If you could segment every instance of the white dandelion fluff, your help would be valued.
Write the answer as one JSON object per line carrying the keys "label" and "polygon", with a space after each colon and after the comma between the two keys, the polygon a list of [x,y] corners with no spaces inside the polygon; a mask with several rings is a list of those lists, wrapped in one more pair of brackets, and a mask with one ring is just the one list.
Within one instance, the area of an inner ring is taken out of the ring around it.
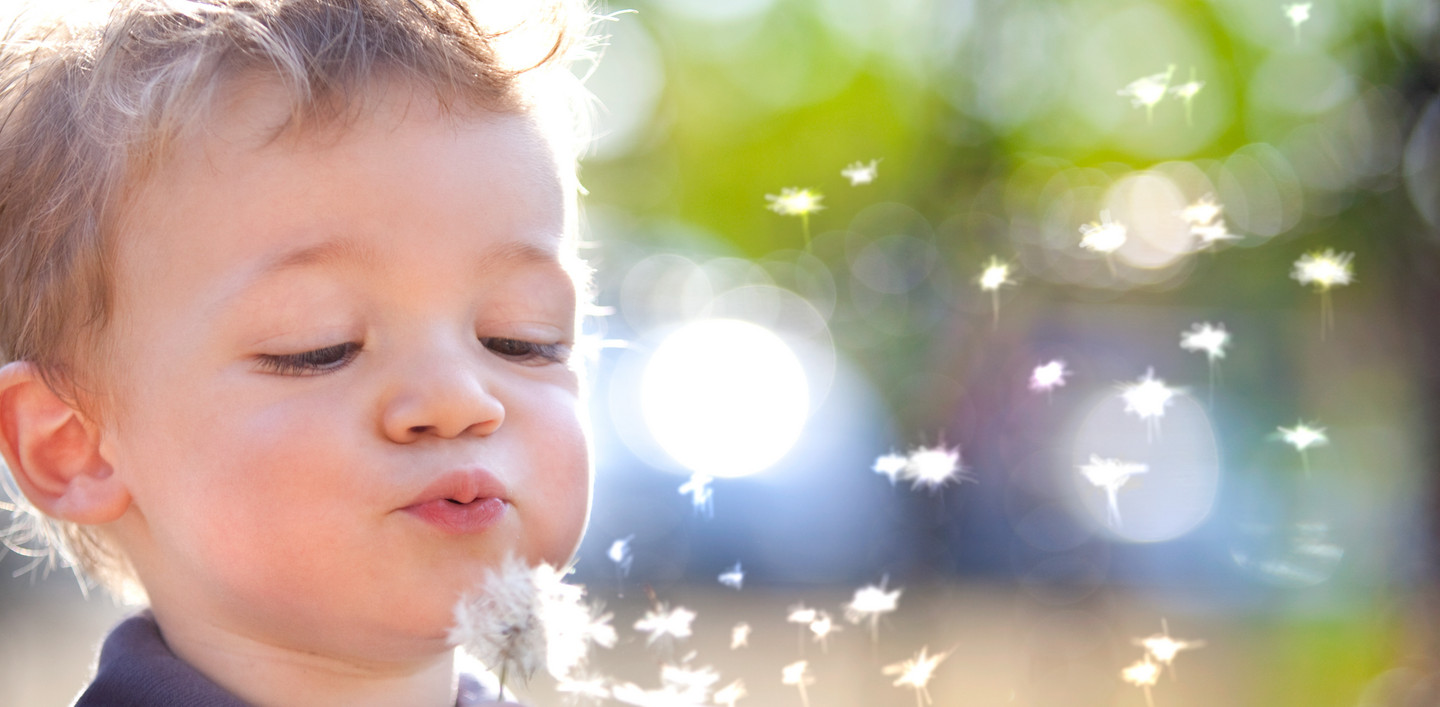
{"label": "white dandelion fluff", "polygon": [[1133,383],[1123,384],[1121,388],[1121,396],[1125,404],[1125,412],[1134,414],[1147,424],[1147,434],[1152,434],[1158,427],[1158,421],[1164,414],[1166,409],[1182,389],[1168,386],[1163,380],[1155,378],[1153,368],[1149,368],[1143,378]]}
{"label": "white dandelion fluff", "polygon": [[1309,475],[1308,448],[1326,445],[1329,441],[1325,428],[1308,424],[1300,421],[1293,428],[1279,427],[1278,432],[1285,443],[1291,445],[1301,456],[1303,468],[1307,476]]}
{"label": "white dandelion fluff", "polygon": [[1182,640],[1171,637],[1168,630],[1168,622],[1162,618],[1162,632],[1147,637],[1134,639],[1134,643],[1143,647],[1149,655],[1171,670],[1173,676],[1175,671],[1173,663],[1179,652],[1203,647],[1206,642],[1195,640]]}
{"label": "white dandelion fluff", "polygon": [[1151,661],[1149,653],[1145,653],[1141,660],[1122,669],[1121,674],[1122,680],[1143,689],[1148,707],[1154,706],[1151,689],[1158,681],[1160,673],[1160,667]]}
{"label": "white dandelion fluff", "polygon": [[801,660],[787,665],[782,668],[782,684],[798,687],[802,700],[802,705],[808,707],[809,703],[806,687],[814,684],[815,680],[808,670],[808,661]]}
{"label": "white dandelion fluff", "polygon": [[1011,266],[993,257],[992,257],[978,278],[979,285],[982,290],[990,293],[992,301],[992,326],[998,327],[999,307],[999,288],[1008,285],[1014,285],[1015,281],[1011,277]]}
{"label": "white dandelion fluff", "polygon": [[1070,372],[1063,360],[1056,359],[1037,366],[1032,372],[1029,382],[1029,387],[1031,391],[1050,393],[1054,389],[1064,385]]}
{"label": "white dandelion fluff", "polygon": [[1078,467],[1082,475],[1089,483],[1106,492],[1107,502],[1107,520],[1114,527],[1120,527],[1121,519],[1118,503],[1118,492],[1132,476],[1149,472],[1148,465],[1109,458],[1102,458],[1092,453],[1088,463]]}
{"label": "white dandelion fluff", "polygon": [[879,159],[873,159],[868,162],[856,162],[852,163],[842,170],[841,174],[850,181],[851,186],[856,186],[873,183],[878,175],[878,167]]}
{"label": "white dandelion fluff", "polygon": [[677,606],[672,610],[662,603],[653,608],[634,624],[634,629],[647,635],[646,644],[650,645],[664,638],[685,639],[692,635],[692,623],[698,614],[682,606]]}
{"label": "white dandelion fluff", "polygon": [[927,655],[929,647],[922,647],[915,657],[886,666],[882,670],[882,674],[898,676],[893,685],[899,687],[909,687],[915,690],[917,705],[928,705],[933,703],[927,687],[938,665],[948,657],[949,653],[943,653],[932,656]]}
{"label": "white dandelion fluff", "polygon": [[724,705],[724,707],[735,707],[736,702],[748,695],[742,680],[737,679],[714,693],[713,698],[714,705]]}
{"label": "white dandelion fluff", "polygon": [[1117,92],[1121,96],[1130,97],[1133,107],[1145,107],[1147,115],[1147,122],[1153,121],[1153,109],[1166,95],[1176,67],[1172,63],[1165,72],[1146,76],[1131,82]]}
{"label": "white dandelion fluff", "polygon": [[899,588],[892,590],[887,589],[888,577],[883,577],[880,585],[867,585],[856,590],[851,601],[843,606],[845,619],[853,624],[868,622],[873,643],[878,641],[878,623],[884,615],[895,611],[898,606],[898,600],[904,590]]}
{"label": "white dandelion fluff", "polygon": [[713,490],[711,485],[714,480],[711,476],[695,472],[687,481],[678,488],[678,492],[683,495],[691,495],[692,504],[696,512],[709,517],[713,517]]}
{"label": "white dandelion fluff", "polygon": [[752,631],[751,626],[745,622],[739,622],[732,627],[730,649],[735,650],[744,647],[748,647],[748,639]]}
{"label": "white dandelion fluff", "polygon": [[742,588],[744,577],[744,572],[739,561],[735,565],[718,575],[718,580],[720,584],[738,590]]}

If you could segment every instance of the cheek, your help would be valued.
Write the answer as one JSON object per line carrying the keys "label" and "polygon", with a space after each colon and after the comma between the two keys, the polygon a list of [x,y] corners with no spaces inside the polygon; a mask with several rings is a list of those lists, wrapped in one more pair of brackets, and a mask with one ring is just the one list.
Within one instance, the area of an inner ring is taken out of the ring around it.
{"label": "cheek", "polygon": [[588,519],[591,491],[591,466],[588,432],[576,400],[572,397],[562,403],[550,407],[550,412],[530,435],[529,447],[533,452],[532,468],[540,471],[531,481],[533,499],[530,523],[537,527],[536,539],[544,546],[531,550],[552,564],[558,565],[569,561],[579,543]]}

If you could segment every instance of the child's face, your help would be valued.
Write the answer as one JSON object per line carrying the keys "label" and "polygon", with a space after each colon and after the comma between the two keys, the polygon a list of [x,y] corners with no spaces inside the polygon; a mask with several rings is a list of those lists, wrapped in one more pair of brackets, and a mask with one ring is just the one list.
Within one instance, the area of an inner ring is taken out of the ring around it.
{"label": "child's face", "polygon": [[116,400],[102,427],[102,453],[128,486],[134,504],[113,529],[137,568],[163,626],[209,626],[301,650],[390,659],[440,650],[454,601],[509,552],[559,565],[569,559],[581,536],[589,506],[589,464],[577,374],[563,360],[575,337],[576,287],[561,262],[568,203],[555,156],[526,116],[450,117],[427,97],[393,89],[355,124],[273,139],[270,130],[284,115],[278,96],[253,90],[224,109],[143,185],[119,230],[110,377]]}

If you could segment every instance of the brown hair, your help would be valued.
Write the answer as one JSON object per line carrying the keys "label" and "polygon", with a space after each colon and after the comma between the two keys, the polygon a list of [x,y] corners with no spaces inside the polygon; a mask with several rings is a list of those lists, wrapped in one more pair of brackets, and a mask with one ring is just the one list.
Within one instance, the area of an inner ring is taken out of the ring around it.
{"label": "brown hair", "polygon": [[[117,0],[89,5],[96,13],[80,13],[68,2],[63,14],[42,14],[43,0],[13,20],[0,42],[0,360],[33,362],[51,388],[91,416],[104,409],[103,396],[86,383],[104,357],[102,334],[110,316],[110,233],[126,189],[164,160],[179,132],[203,120],[225,82],[256,76],[278,81],[292,100],[288,128],[310,121],[345,120],[362,106],[366,90],[382,79],[397,79],[432,90],[445,108],[511,111],[563,108],[565,126],[582,127],[584,94],[568,65],[586,54],[591,17],[582,0],[551,0],[529,4],[524,19],[486,21],[467,0]],[[9,487],[16,523],[2,538],[11,549],[54,563],[57,556],[114,590],[132,579],[125,558],[91,528],[42,518]],[[554,134],[574,157],[580,142]],[[513,11],[518,2],[488,4],[486,9]]]}

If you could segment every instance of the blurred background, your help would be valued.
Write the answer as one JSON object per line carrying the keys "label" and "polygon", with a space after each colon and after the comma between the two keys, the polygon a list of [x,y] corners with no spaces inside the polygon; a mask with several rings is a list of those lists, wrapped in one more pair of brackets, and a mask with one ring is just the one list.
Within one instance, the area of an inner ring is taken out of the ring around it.
{"label": "blurred background", "polygon": [[[1440,705],[1440,596],[1435,569],[1440,477],[1435,432],[1440,373],[1440,6],[1430,0],[728,0],[659,0],[616,5],[605,56],[589,84],[600,100],[597,143],[582,172],[600,312],[592,404],[597,464],[594,516],[573,577],[612,612],[621,643],[595,657],[594,670],[633,688],[624,704],[685,704],[662,694],[661,666],[715,670],[714,690],[743,679],[749,705],[910,705],[925,698],[881,669],[928,652],[944,656],[925,686],[935,705]],[[64,704],[85,681],[94,647],[123,609],[81,593],[70,575],[7,577],[26,563],[13,555],[0,564],[0,705]],[[1161,631],[1192,643],[1148,691],[1122,677]],[[633,624],[660,605],[694,611],[693,636],[650,643]],[[863,586],[903,591],[874,631],[843,616]],[[565,704],[557,684],[539,677],[521,692],[536,705]],[[814,621],[790,620],[800,605],[827,612],[841,630],[821,642]],[[782,668],[803,659],[813,681],[803,691],[782,681]],[[735,624],[750,626],[748,645],[733,647]]]}

